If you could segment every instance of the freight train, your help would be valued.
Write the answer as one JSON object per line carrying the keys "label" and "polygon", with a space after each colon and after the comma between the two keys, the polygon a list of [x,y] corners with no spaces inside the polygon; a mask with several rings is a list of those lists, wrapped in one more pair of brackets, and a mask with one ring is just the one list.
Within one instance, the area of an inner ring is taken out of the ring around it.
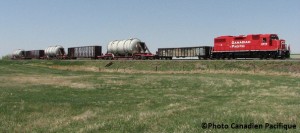
{"label": "freight train", "polygon": [[25,51],[21,49],[14,51],[12,55],[12,59],[76,59],[80,58],[103,59],[107,60],[130,59],[169,59],[178,58],[195,57],[199,59],[231,59],[242,58],[279,59],[284,59],[290,57],[290,48],[285,42],[285,40],[281,39],[275,34],[249,34],[251,35],[228,36],[221,36],[214,38],[214,46],[179,47],[177,48],[158,48],[156,54],[152,54],[148,48],[145,42],[143,42],[137,38],[133,38],[125,40],[119,40],[111,41],[107,47],[107,51],[104,55],[102,52],[102,46],[90,46],[74,47],[68,48],[68,52],[66,53],[63,47],[59,45],[49,47],[44,50],[35,50]]}

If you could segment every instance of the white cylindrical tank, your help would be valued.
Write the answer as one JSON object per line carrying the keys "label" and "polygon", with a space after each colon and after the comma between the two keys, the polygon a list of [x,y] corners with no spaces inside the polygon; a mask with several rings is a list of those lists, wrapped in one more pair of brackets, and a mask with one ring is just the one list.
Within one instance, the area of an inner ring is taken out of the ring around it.
{"label": "white cylindrical tank", "polygon": [[55,57],[59,55],[63,55],[65,52],[64,53],[64,48],[62,46],[58,45],[56,46],[51,46],[45,49],[45,55],[48,57]]}
{"label": "white cylindrical tank", "polygon": [[140,40],[136,38],[131,38],[133,39],[121,40],[116,40],[109,43],[107,48],[107,52],[110,53],[117,55],[133,54],[138,53],[142,53],[146,51],[144,47],[145,47],[145,43]]}
{"label": "white cylindrical tank", "polygon": [[24,52],[26,52],[22,49],[20,49],[13,51],[12,56],[12,57],[16,58],[23,57],[24,56]]}

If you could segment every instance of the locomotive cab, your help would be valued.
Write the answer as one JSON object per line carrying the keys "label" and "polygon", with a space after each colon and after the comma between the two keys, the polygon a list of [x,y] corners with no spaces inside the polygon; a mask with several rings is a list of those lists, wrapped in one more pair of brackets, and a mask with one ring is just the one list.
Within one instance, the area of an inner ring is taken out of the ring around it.
{"label": "locomotive cab", "polygon": [[272,44],[276,45],[274,44],[279,44],[279,39],[277,35],[270,35],[270,40],[269,45],[272,46],[274,45]]}
{"label": "locomotive cab", "polygon": [[271,46],[275,45],[278,49],[278,55],[282,58],[289,58],[290,56],[290,52],[288,47],[287,44],[286,44],[284,39],[279,39],[279,37],[275,34],[271,34],[270,37],[270,46]]}

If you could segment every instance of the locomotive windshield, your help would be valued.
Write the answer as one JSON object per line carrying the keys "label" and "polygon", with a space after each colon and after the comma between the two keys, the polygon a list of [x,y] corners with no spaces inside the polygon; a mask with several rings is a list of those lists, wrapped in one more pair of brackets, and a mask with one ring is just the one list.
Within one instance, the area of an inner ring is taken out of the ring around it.
{"label": "locomotive windshield", "polygon": [[279,40],[278,36],[276,35],[271,35],[270,39],[273,40]]}

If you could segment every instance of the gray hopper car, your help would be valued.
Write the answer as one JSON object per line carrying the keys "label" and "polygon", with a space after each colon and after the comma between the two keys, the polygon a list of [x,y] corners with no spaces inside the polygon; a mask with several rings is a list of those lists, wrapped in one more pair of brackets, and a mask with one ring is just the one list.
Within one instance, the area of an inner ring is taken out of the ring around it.
{"label": "gray hopper car", "polygon": [[210,46],[199,46],[197,47],[187,47],[169,48],[158,48],[157,54],[159,59],[172,59],[174,57],[178,58],[183,57],[181,58],[192,57],[198,57],[198,59],[209,59],[211,55],[211,51],[212,47]]}

